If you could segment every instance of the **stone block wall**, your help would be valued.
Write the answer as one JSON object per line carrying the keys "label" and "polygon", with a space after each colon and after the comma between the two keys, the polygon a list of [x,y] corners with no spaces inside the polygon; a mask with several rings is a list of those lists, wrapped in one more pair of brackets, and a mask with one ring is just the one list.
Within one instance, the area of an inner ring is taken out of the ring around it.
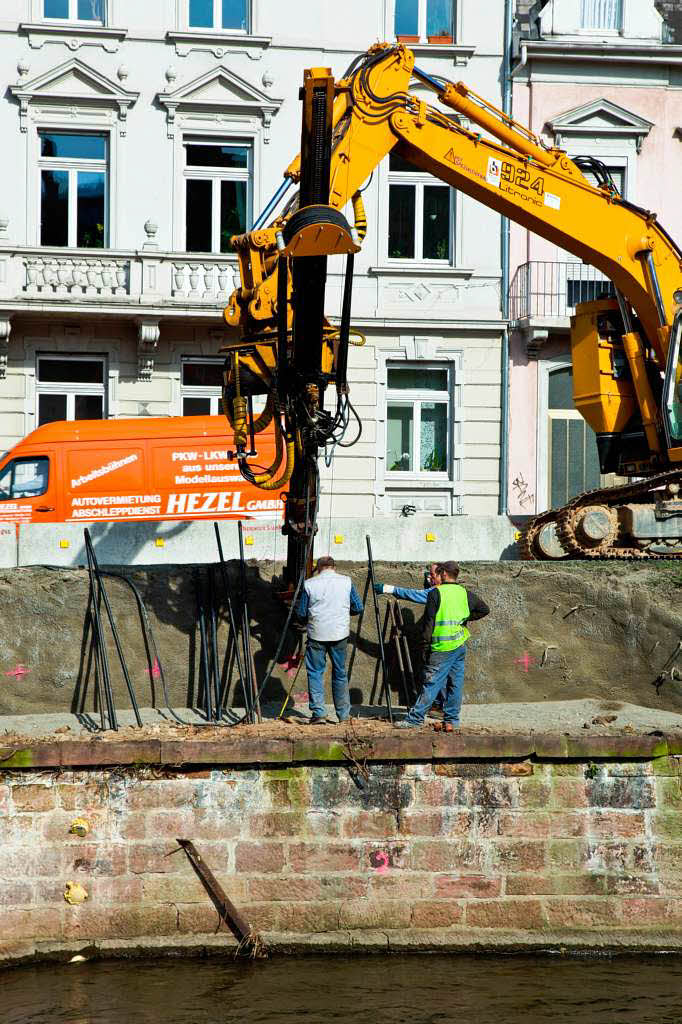
{"label": "stone block wall", "polygon": [[[191,838],[232,901],[273,946],[363,947],[641,947],[682,945],[682,757],[668,756],[652,760],[539,763],[532,759],[370,764],[365,778],[357,769],[322,763],[258,769],[246,767],[57,769],[7,772],[0,782],[0,961],[89,948],[128,953],[147,948],[210,948],[233,944],[225,926],[217,933],[217,914],[175,839]],[[80,906],[65,902],[66,883],[81,883],[88,897]],[[83,838],[69,832],[75,818],[85,818],[90,832]]]}

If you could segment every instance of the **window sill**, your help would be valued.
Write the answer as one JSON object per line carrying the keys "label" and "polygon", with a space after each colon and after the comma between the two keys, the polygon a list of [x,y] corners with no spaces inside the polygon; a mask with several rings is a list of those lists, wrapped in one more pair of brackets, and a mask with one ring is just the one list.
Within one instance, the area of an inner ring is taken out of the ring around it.
{"label": "window sill", "polygon": [[217,58],[222,57],[226,52],[238,49],[245,49],[249,57],[255,60],[261,59],[262,52],[271,45],[272,37],[227,31],[199,30],[172,30],[166,33],[166,41],[175,45],[175,51],[178,56],[187,56],[190,51],[208,49]]}
{"label": "window sill", "polygon": [[89,25],[82,22],[70,22],[66,21],[62,24],[57,24],[53,22],[35,23],[20,23],[19,31],[28,37],[29,47],[39,49],[48,42],[62,42],[71,50],[75,51],[83,45],[100,45],[108,52],[116,52],[128,34],[128,29],[107,27],[102,25]]}
{"label": "window sill", "polygon": [[453,277],[470,278],[474,272],[474,268],[456,267],[451,265],[437,264],[431,264],[414,261],[410,264],[384,264],[368,267],[368,274],[379,277],[384,276],[435,277]]}
{"label": "window sill", "polygon": [[434,43],[421,42],[406,45],[417,56],[426,56],[451,57],[454,64],[463,66],[467,64],[475,52],[475,47],[456,43]]}

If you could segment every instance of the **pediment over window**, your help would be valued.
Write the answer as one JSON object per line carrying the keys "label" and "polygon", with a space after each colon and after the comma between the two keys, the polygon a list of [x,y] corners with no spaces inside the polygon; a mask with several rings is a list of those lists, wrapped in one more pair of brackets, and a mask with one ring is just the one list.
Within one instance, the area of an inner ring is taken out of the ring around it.
{"label": "pediment over window", "polygon": [[107,108],[117,113],[120,134],[124,136],[128,109],[138,100],[139,93],[129,91],[78,59],[72,59],[34,78],[9,87],[11,94],[19,101],[21,131],[26,132],[30,108],[37,105],[42,106],[68,105],[73,108]]}
{"label": "pediment over window", "polygon": [[259,118],[265,129],[265,142],[269,141],[268,134],[272,116],[281,108],[282,100],[272,98],[251,83],[221,65],[171,91],[157,94],[157,100],[167,111],[168,137],[173,138],[177,114],[229,115],[238,119]]}
{"label": "pediment over window", "polygon": [[653,123],[626,109],[604,98],[594,100],[577,108],[568,111],[548,121],[546,129],[554,135],[554,145],[564,149],[566,139],[576,136],[606,137],[611,136],[634,139],[638,154],[641,149],[643,140],[653,127]]}

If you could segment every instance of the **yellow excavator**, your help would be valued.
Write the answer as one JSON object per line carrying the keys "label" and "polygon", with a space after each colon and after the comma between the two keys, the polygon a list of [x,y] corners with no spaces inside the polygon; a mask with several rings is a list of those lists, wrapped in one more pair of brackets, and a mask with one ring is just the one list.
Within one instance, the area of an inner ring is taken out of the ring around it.
{"label": "yellow excavator", "polygon": [[[570,159],[564,151],[551,147],[464,85],[438,78],[415,67],[414,54],[403,45],[383,43],[358,56],[338,82],[325,67],[304,72],[301,153],[285,171],[283,183],[251,231],[231,239],[239,260],[241,285],[231,296],[224,318],[241,336],[225,344],[224,408],[233,429],[240,470],[249,481],[283,494],[289,548],[285,580],[289,586],[309,567],[319,491],[317,461],[321,447],[328,453],[363,428],[351,405],[346,377],[348,346],[355,341],[349,320],[354,256],[367,229],[360,190],[380,162],[390,151],[598,268],[612,282],[615,296],[579,305],[571,327],[574,404],[596,434],[601,473],[616,473],[630,482],[581,494],[566,505],[532,518],[519,540],[523,558],[682,558],[682,501],[678,500],[682,469],[682,252],[651,213],[622,198],[603,165],[591,158]],[[328,256],[346,254],[346,272],[340,326],[334,327],[323,315]],[[275,462],[269,467],[256,467],[255,434],[274,423],[277,441]],[[447,113],[408,91],[414,81],[434,92]],[[325,393],[333,384],[336,402],[325,408]],[[355,223],[349,224],[342,211],[351,203]],[[289,200],[286,193],[296,183],[299,189]],[[256,396],[265,407],[253,413]]]}

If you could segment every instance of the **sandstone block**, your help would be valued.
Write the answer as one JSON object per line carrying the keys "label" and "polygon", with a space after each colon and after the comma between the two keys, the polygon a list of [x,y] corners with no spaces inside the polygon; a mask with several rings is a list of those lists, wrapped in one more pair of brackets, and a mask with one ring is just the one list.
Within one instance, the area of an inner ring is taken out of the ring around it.
{"label": "sandstone block", "polygon": [[56,805],[56,791],[54,787],[49,785],[29,784],[14,784],[12,788],[12,801],[16,812],[46,812],[54,809]]}
{"label": "sandstone block", "polygon": [[629,838],[644,837],[646,828],[644,814],[640,811],[594,811],[587,819],[587,826],[590,835],[601,838]]}
{"label": "sandstone block", "polygon": [[549,897],[546,901],[546,909],[549,926],[559,929],[588,929],[614,926],[620,922],[619,901],[615,899],[602,896],[574,898]]}
{"label": "sandstone block", "polygon": [[285,860],[284,855],[284,847],[281,843],[263,842],[264,843],[242,841],[237,844],[235,851],[235,866],[237,873],[256,874],[281,871],[284,867]]}
{"label": "sandstone block", "polygon": [[484,859],[484,850],[480,845],[462,840],[449,841],[443,840],[424,841],[418,840],[413,843],[411,857],[411,867],[417,871],[452,872],[459,873],[463,870],[472,870],[480,874]]}
{"label": "sandstone block", "polygon": [[540,840],[535,841],[529,840],[501,839],[492,846],[492,862],[493,868],[503,874],[536,871],[545,867],[547,860],[547,844]]}
{"label": "sandstone block", "polygon": [[341,908],[346,904],[335,902],[287,902],[279,905],[279,927],[281,931],[296,933],[315,933],[336,931],[339,927]]}
{"label": "sandstone block", "polygon": [[502,882],[502,877],[479,875],[466,875],[458,876],[438,875],[435,880],[435,891],[437,896],[447,900],[453,900],[466,898],[487,899],[495,898],[501,896]]}
{"label": "sandstone block", "polygon": [[468,902],[465,909],[465,918],[467,926],[482,928],[509,929],[523,930],[542,929],[544,925],[544,917],[542,904],[539,900],[518,898],[519,899],[479,900]]}
{"label": "sandstone block", "polygon": [[[436,836],[445,831],[443,814],[434,812],[424,813],[417,811],[405,811],[400,818],[400,833],[411,836]],[[455,823],[455,834],[462,834],[469,831],[467,829],[458,831]],[[455,822],[459,821],[459,815],[455,815]],[[465,816],[468,823],[469,818]]]}
{"label": "sandstone block", "polygon": [[394,837],[399,830],[395,814],[381,811],[358,811],[345,815],[343,822],[342,831],[343,835],[352,838],[376,838],[381,839]]}
{"label": "sandstone block", "polygon": [[446,928],[462,922],[464,914],[462,905],[452,900],[441,899],[432,901],[424,900],[416,901],[412,906],[412,928]]}
{"label": "sandstone block", "polygon": [[606,892],[606,875],[582,873],[573,875],[541,874],[528,874],[508,875],[505,881],[505,890],[507,895],[599,895]]}
{"label": "sandstone block", "polygon": [[329,844],[302,843],[290,845],[288,857],[289,864],[296,873],[325,873],[331,871],[352,871],[358,869],[360,858],[360,849],[349,844],[327,843]]}
{"label": "sandstone block", "polygon": [[411,919],[411,901],[398,900],[352,899],[341,904],[339,910],[338,927],[353,929],[397,929],[409,927]]}

